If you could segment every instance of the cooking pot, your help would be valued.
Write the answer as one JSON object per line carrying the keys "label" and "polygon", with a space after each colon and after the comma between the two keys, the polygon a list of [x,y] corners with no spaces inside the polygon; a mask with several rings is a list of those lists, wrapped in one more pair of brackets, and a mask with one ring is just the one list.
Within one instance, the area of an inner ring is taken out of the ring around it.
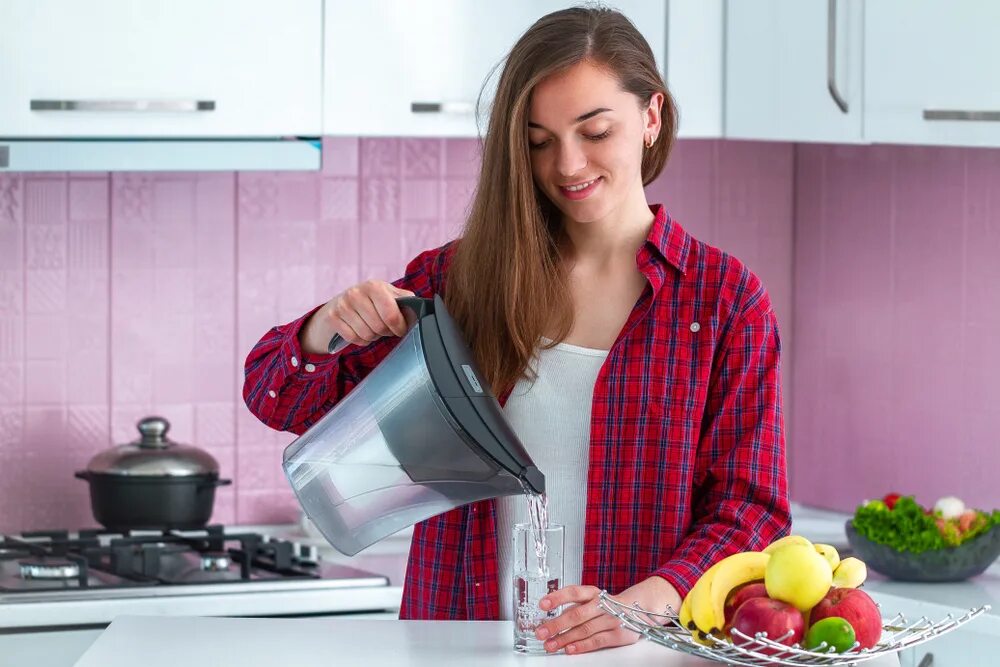
{"label": "cooking pot", "polygon": [[75,476],[89,483],[92,509],[95,519],[109,530],[150,529],[194,529],[204,527],[211,516],[216,487],[230,484],[231,480],[219,479],[218,463],[207,451],[173,442],[166,437],[170,424],[164,417],[150,416],[139,421],[137,427],[141,435],[139,440],[98,453],[89,461],[86,470],[76,472]]}

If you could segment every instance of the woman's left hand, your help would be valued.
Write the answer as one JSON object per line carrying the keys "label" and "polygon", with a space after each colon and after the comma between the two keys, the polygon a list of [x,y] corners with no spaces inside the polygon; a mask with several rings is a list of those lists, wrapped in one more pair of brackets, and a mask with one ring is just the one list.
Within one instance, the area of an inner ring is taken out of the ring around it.
{"label": "woman's left hand", "polygon": [[[556,618],[541,625],[536,631],[536,638],[545,641],[546,652],[555,652],[564,648],[567,654],[585,653],[601,649],[633,644],[640,638],[639,634],[621,626],[621,620],[599,608],[598,600],[600,589],[592,586],[570,585],[548,594],[541,599],[540,606],[544,611],[566,604],[574,604]],[[653,576],[612,597],[619,602],[629,605],[637,602],[644,610],[662,609],[668,604],[678,610],[680,603],[680,596],[671,584],[661,577]]]}

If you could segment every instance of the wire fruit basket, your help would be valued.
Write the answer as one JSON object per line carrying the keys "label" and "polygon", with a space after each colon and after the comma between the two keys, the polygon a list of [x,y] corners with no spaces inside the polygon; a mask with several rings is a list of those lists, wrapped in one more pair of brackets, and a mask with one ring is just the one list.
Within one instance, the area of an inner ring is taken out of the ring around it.
{"label": "wire fruit basket", "polygon": [[871,649],[860,649],[857,644],[847,651],[838,654],[833,647],[826,647],[825,642],[812,651],[798,645],[788,646],[768,637],[762,632],[751,638],[738,630],[732,630],[733,644],[708,634],[704,644],[695,641],[690,630],[680,624],[677,616],[668,605],[664,614],[646,611],[637,605],[628,606],[614,599],[603,590],[598,598],[601,608],[620,619],[622,625],[663,646],[692,655],[728,665],[766,666],[836,665],[846,667],[910,648],[957,629],[990,609],[989,605],[980,606],[956,617],[949,613],[941,621],[933,622],[926,617],[910,620],[900,613],[888,620],[883,617],[883,633],[879,642]]}

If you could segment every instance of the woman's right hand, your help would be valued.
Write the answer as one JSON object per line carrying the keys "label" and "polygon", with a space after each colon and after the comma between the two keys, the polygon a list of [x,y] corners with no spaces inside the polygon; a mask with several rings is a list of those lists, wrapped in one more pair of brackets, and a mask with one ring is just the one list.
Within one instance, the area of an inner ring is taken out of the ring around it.
{"label": "woman's right hand", "polygon": [[365,345],[387,335],[404,336],[408,328],[407,320],[394,299],[405,296],[415,296],[413,292],[398,288],[384,281],[371,279],[348,288],[318,309],[307,321],[299,333],[300,343],[304,352],[311,354],[326,354],[331,339],[336,333],[351,344]]}

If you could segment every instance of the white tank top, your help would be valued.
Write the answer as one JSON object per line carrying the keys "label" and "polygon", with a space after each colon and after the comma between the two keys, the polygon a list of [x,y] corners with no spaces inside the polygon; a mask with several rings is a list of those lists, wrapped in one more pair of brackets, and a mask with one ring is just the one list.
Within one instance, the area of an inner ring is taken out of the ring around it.
{"label": "white tank top", "polygon": [[[533,461],[545,477],[550,522],[565,525],[564,570],[561,587],[581,583],[587,476],[589,458],[591,408],[595,381],[609,351],[561,343],[550,350],[539,350],[534,367],[538,377],[533,381],[522,379],[517,382],[504,407],[505,414]],[[512,530],[514,524],[527,522],[527,503],[524,495],[500,497],[497,501],[497,522],[499,554],[500,619],[513,619],[512,560]],[[552,341],[542,338],[546,344]]]}

